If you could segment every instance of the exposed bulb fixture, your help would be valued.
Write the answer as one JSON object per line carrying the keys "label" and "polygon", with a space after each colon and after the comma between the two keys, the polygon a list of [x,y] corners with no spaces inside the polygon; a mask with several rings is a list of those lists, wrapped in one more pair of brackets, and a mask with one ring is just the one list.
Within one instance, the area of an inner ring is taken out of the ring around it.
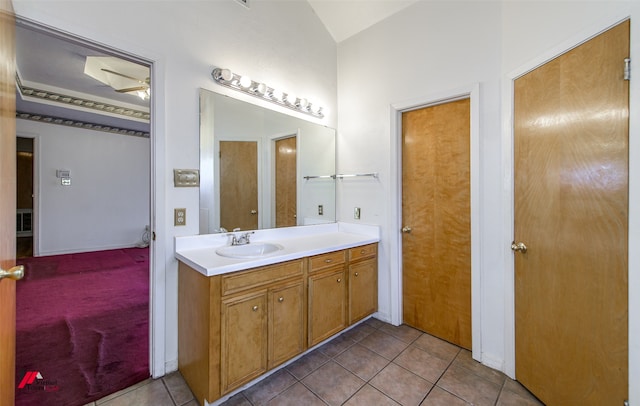
{"label": "exposed bulb fixture", "polygon": [[256,97],[265,100],[270,101],[279,105],[320,118],[324,118],[323,108],[315,103],[311,103],[305,98],[298,98],[293,93],[283,92],[277,89],[270,87],[264,83],[251,80],[248,76],[242,76],[235,73],[228,69],[214,68],[211,75],[216,83]]}
{"label": "exposed bulb fixture", "polygon": [[296,107],[294,106],[297,106],[296,100],[297,102],[297,98],[294,94],[290,93],[288,94],[287,95],[285,101],[290,105]]}
{"label": "exposed bulb fixture", "polygon": [[243,76],[240,78],[239,85],[244,89],[248,89],[250,88],[252,84],[252,80],[247,76]]}

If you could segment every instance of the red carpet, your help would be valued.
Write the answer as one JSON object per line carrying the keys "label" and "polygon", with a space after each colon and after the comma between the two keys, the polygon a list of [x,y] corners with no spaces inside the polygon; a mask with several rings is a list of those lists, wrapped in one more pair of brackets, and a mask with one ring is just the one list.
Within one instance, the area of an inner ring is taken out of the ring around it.
{"label": "red carpet", "polygon": [[25,265],[25,277],[17,286],[16,406],[36,405],[40,406],[55,405],[73,406],[85,404],[149,378],[149,270],[148,249],[132,248],[97,252],[19,259],[17,263]]}

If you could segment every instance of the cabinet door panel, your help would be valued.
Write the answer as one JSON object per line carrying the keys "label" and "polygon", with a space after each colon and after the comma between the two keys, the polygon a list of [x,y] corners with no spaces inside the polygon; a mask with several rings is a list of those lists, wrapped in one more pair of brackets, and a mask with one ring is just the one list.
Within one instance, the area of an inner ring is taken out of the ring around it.
{"label": "cabinet door panel", "polygon": [[300,353],[304,350],[304,286],[301,279],[293,284],[272,289],[269,294],[269,359],[268,366],[270,369],[276,366]]}
{"label": "cabinet door panel", "polygon": [[244,383],[258,376],[267,370],[267,295],[265,291],[247,295],[223,300],[222,311],[222,352],[221,356],[222,364],[222,392],[226,393]]}
{"label": "cabinet door panel", "polygon": [[371,314],[377,310],[377,259],[373,259],[364,261],[353,264],[349,266],[349,325]]}
{"label": "cabinet door panel", "polygon": [[346,327],[346,319],[345,302],[346,290],[345,271],[343,266],[332,271],[316,275],[309,277],[309,345],[312,346],[331,336]]}

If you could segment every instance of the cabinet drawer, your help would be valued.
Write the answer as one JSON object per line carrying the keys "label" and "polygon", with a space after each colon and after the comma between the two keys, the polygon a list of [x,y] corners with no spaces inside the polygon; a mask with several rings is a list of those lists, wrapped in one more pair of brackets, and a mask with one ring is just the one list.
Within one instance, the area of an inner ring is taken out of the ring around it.
{"label": "cabinet drawer", "polygon": [[375,244],[371,244],[363,246],[351,248],[349,251],[349,260],[352,261],[358,260],[364,258],[374,257],[377,253],[377,244],[373,243]]}
{"label": "cabinet drawer", "polygon": [[314,256],[309,258],[309,272],[311,272],[323,269],[340,264],[344,264],[346,259],[346,252],[342,250]]}
{"label": "cabinet drawer", "polygon": [[303,276],[303,259],[291,261],[252,269],[252,270],[238,272],[222,276],[222,296],[240,291],[265,285],[295,276]]}

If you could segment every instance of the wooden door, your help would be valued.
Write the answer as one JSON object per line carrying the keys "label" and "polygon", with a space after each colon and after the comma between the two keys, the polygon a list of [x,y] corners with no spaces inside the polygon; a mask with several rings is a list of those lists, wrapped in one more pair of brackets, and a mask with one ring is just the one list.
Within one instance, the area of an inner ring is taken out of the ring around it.
{"label": "wooden door", "polygon": [[269,369],[274,367],[302,352],[304,349],[304,333],[305,329],[304,318],[304,288],[302,279],[270,290],[269,295],[269,325],[268,329],[269,335],[269,360],[268,365]]}
{"label": "wooden door", "polygon": [[623,60],[629,56],[629,23],[625,22],[521,77],[515,81],[515,137],[514,141],[515,201],[515,238],[526,245],[527,251],[515,253],[516,378],[545,403],[551,405],[622,405],[628,394],[628,324],[627,267],[628,188],[628,82],[623,79]]}
{"label": "wooden door", "polygon": [[276,140],[276,157],[275,161],[276,171],[275,187],[276,227],[287,227],[297,225],[297,165],[296,142],[296,136]]}
{"label": "wooden door", "polygon": [[471,252],[470,203],[470,100],[468,98],[402,113],[402,208],[403,226],[402,248],[403,270],[403,318],[404,322],[421,330],[465,348],[471,349]]}
{"label": "wooden door", "polygon": [[220,226],[230,231],[237,227],[243,230],[254,230],[258,228],[258,165],[257,160],[258,154],[257,141],[220,141]]}
{"label": "wooden door", "polygon": [[250,294],[226,299],[222,302],[221,353],[221,378],[222,394],[226,393],[266,372],[267,368],[267,292],[258,292]]}
{"label": "wooden door", "polygon": [[309,300],[309,346],[315,345],[346,327],[346,314],[345,309],[346,293],[345,271],[344,266],[340,266],[319,274],[313,275],[309,277]]}
{"label": "wooden door", "polygon": [[[16,181],[15,174],[16,169],[15,96],[15,18],[13,14],[11,2],[7,0],[0,0],[0,62],[0,120],[0,269],[8,270],[15,265],[16,195]],[[15,318],[15,281],[5,278],[0,281],[0,405],[13,405],[15,394],[15,333],[16,329]]]}

